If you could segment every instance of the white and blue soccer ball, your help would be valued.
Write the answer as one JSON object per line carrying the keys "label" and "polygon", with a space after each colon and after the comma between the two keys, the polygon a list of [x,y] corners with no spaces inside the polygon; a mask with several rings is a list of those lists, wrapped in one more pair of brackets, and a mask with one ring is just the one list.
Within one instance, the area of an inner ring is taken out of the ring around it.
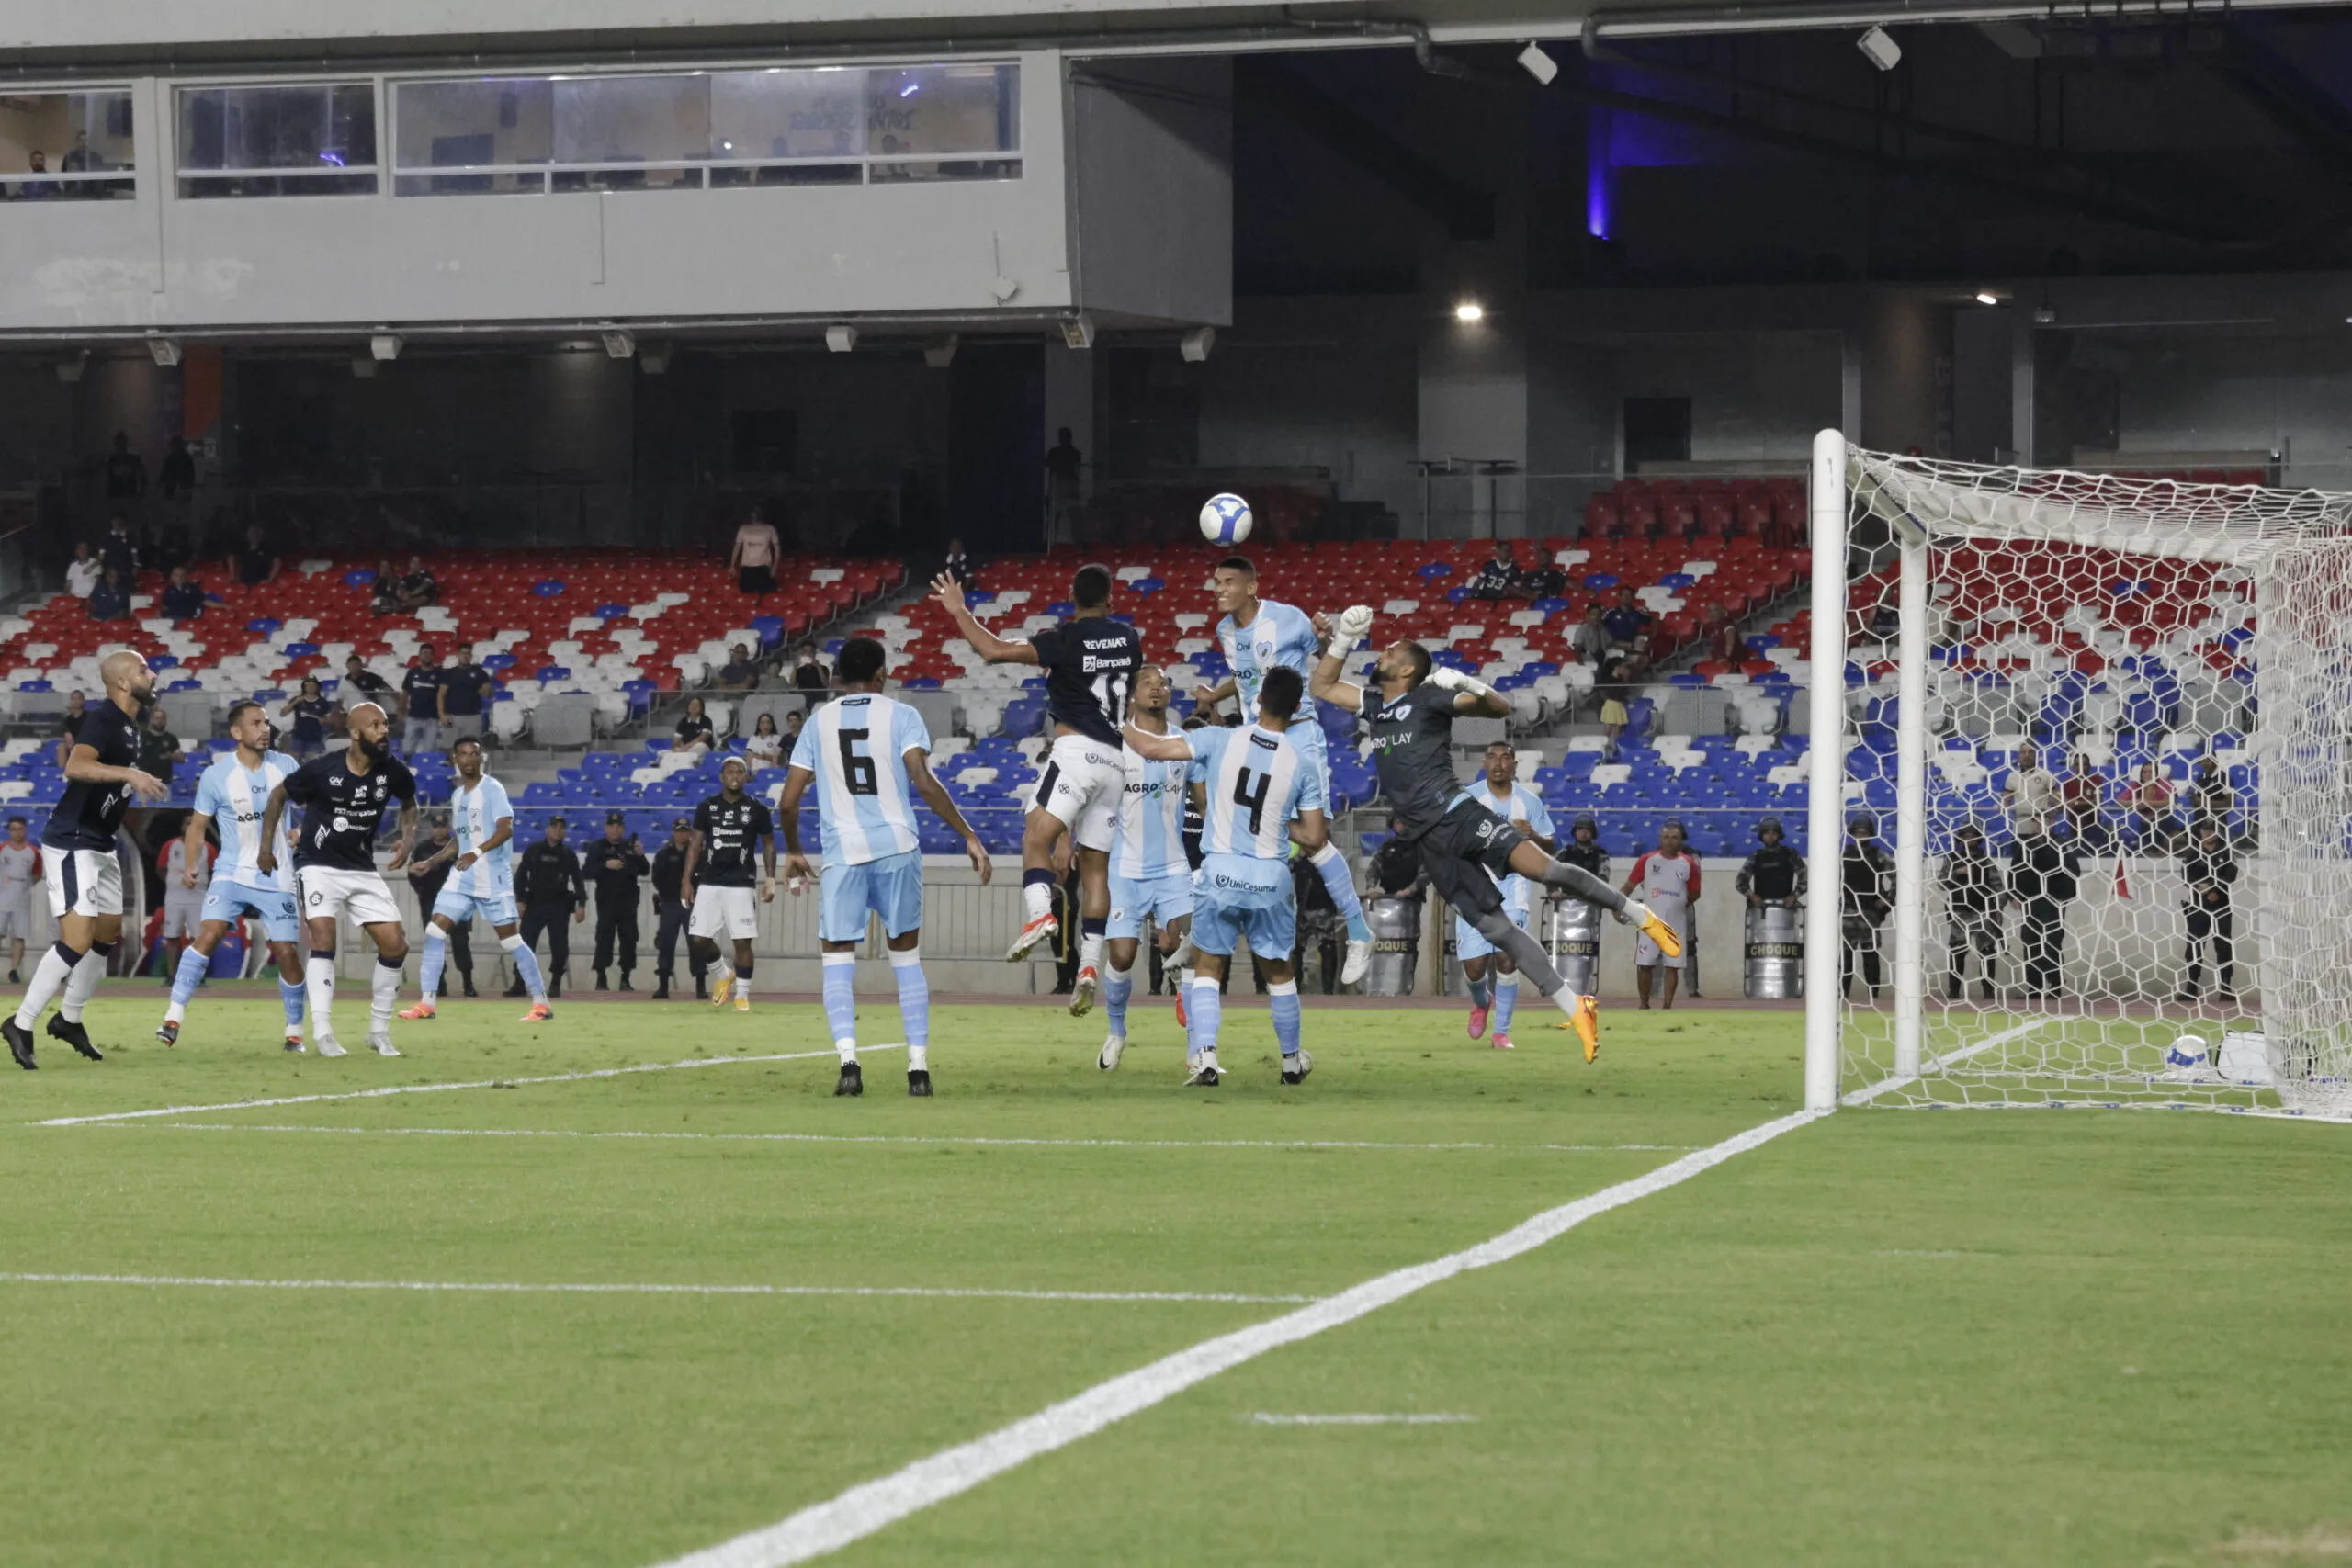
{"label": "white and blue soccer ball", "polygon": [[1237,546],[1249,538],[1253,524],[1253,515],[1248,502],[1237,494],[1221,493],[1211,498],[1203,507],[1198,516],[1204,538],[1214,546]]}

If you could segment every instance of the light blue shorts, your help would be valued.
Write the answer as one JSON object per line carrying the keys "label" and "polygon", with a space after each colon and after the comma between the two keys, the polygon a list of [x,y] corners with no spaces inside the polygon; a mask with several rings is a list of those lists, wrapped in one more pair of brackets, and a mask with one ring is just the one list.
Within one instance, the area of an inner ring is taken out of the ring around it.
{"label": "light blue shorts", "polygon": [[1261,957],[1289,962],[1296,946],[1296,914],[1288,863],[1228,854],[1208,855],[1194,881],[1192,940],[1199,951],[1230,957],[1238,941],[1245,940],[1250,951]]}
{"label": "light blue shorts", "polygon": [[[1457,915],[1455,921],[1455,957],[1464,960],[1487,957],[1498,951],[1468,922]],[[1529,911],[1524,908],[1512,908],[1507,903],[1503,912],[1522,931],[1528,930]]]}
{"label": "light blue shorts", "polygon": [[273,942],[294,942],[301,940],[301,927],[292,892],[231,882],[216,878],[209,886],[202,908],[201,920],[231,922],[248,912],[263,920],[266,940]]}
{"label": "light blue shorts", "polygon": [[500,894],[479,894],[463,891],[454,886],[446,884],[434,903],[433,916],[447,919],[453,926],[478,919],[494,928],[519,923],[517,906],[511,892]]}
{"label": "light blue shorts", "polygon": [[887,936],[899,937],[922,927],[923,900],[922,852],[910,851],[854,865],[827,862],[820,870],[820,939],[827,942],[852,942],[865,935],[868,912],[879,917]]}
{"label": "light blue shorts", "polygon": [[1113,873],[1109,878],[1111,908],[1106,931],[1108,938],[1136,940],[1142,936],[1145,919],[1149,916],[1162,928],[1193,914],[1194,906],[1193,879],[1190,872],[1179,872],[1155,878],[1133,879]]}

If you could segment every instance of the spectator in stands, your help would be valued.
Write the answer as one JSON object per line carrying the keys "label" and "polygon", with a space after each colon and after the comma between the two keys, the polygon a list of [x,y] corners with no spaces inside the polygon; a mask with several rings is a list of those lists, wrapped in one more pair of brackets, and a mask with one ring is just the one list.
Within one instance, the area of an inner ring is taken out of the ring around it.
{"label": "spectator in stands", "polygon": [[1605,743],[1604,755],[1612,762],[1618,758],[1620,739],[1629,722],[1629,711],[1621,691],[1615,684],[1615,672],[1622,661],[1623,655],[1612,654],[1604,667],[1604,683],[1600,688],[1599,718],[1603,729]]}
{"label": "spectator in stands", "polygon": [[776,590],[775,570],[780,558],[781,547],[777,531],[768,521],[763,508],[755,506],[736,532],[729,564],[737,576],[740,592],[761,596]]}
{"label": "spectator in stands", "polygon": [[2009,902],[2022,906],[2024,993],[2028,999],[2048,999],[2062,991],[2065,907],[2079,895],[2080,855],[2075,848],[2053,839],[2039,825],[2031,832],[2021,832],[2009,848]]}
{"label": "spectator in stands", "polygon": [[2227,817],[2234,802],[2227,778],[2217,759],[2210,754],[2199,757],[2192,769],[2188,787],[2188,829],[2192,838],[2200,837],[2203,828],[2210,824],[2227,836]]}
{"label": "spectator in stands", "polygon": [[1652,615],[1639,607],[1634,588],[1627,586],[1619,588],[1616,604],[1604,614],[1603,622],[1613,642],[1621,647],[1630,647],[1637,637],[1645,632],[1651,623]]}
{"label": "spectator in stands", "polygon": [[2187,886],[2185,969],[2184,984],[2177,1000],[2195,1003],[2201,991],[2200,947],[2210,939],[2215,961],[2218,1001],[2234,1001],[2233,911],[2231,888],[2240,876],[2237,859],[2223,839],[2219,818],[2207,818],[2200,822],[2193,839],[2184,838],[2179,854],[2182,876]]}
{"label": "spectator in stands", "polygon": [[392,689],[386,680],[368,668],[359,655],[355,652],[347,656],[339,693],[346,708],[361,701],[372,701],[389,710],[392,705]]}
{"label": "spectator in stands", "polygon": [[773,712],[763,711],[758,715],[753,732],[747,739],[746,756],[754,772],[781,766],[785,745],[785,737],[776,726]]}
{"label": "spectator in stands", "polygon": [[2003,801],[2010,812],[2013,834],[2021,838],[2030,832],[2048,833],[2052,828],[2063,800],[2055,776],[2041,766],[2037,750],[2031,740],[2019,743],[2010,778],[2003,793]]}
{"label": "spectator in stands", "polygon": [[[14,185],[14,197],[22,200],[47,199],[58,195],[60,187],[57,182],[46,179],[27,179]],[[35,149],[28,153],[28,167],[30,175],[39,175],[48,173],[44,150]]]}
{"label": "spectator in stands", "polygon": [[129,435],[119,430],[114,435],[112,448],[102,464],[107,495],[111,499],[137,499],[144,496],[148,487],[148,475],[143,459],[130,450]]}
{"label": "spectator in stands", "polygon": [[947,541],[945,557],[943,565],[943,573],[956,579],[968,592],[978,591],[978,564],[967,554],[963,540],[956,536]]}
{"label": "spectator in stands", "polygon": [[194,460],[184,435],[175,434],[168,440],[166,452],[158,468],[158,491],[166,501],[175,502],[192,495],[196,477]]}
{"label": "spectator in stands", "polygon": [[719,689],[731,692],[746,692],[757,689],[759,671],[757,659],[750,649],[739,643],[731,646],[729,660],[717,672],[716,683]]}
{"label": "spectator in stands", "polygon": [[1498,537],[1495,541],[1492,558],[1483,566],[1468,586],[1467,597],[1493,601],[1525,597],[1522,575],[1515,559],[1511,540]]}
{"label": "spectator in stands", "polygon": [[113,568],[104,570],[98,583],[86,601],[89,617],[96,622],[127,618],[130,611],[130,595],[121,577]]}
{"label": "spectator in stands", "polygon": [[323,694],[320,681],[314,676],[303,677],[297,694],[281,706],[281,717],[289,719],[288,733],[289,751],[300,760],[320,755],[325,748],[327,725],[337,705]]}
{"label": "spectator in stands", "polygon": [[[652,858],[650,875],[657,922],[656,948],[657,985],[651,999],[668,1000],[677,942],[686,928],[691,910],[681,899],[681,885],[687,853],[694,842],[692,821],[687,816],[673,818],[671,840]],[[707,999],[706,968],[689,942],[688,956],[697,1000]]]}
{"label": "spectator in stands", "polygon": [[[514,868],[514,892],[522,914],[518,932],[524,943],[535,948],[542,933],[547,939],[549,959],[546,972],[548,998],[560,997],[569,958],[567,912],[571,923],[585,922],[587,894],[578,856],[566,846],[567,822],[560,815],[548,821],[543,840],[520,852]],[[505,995],[515,998],[526,994],[519,971]]]}
{"label": "spectator in stands", "polygon": [[120,582],[128,589],[136,582],[141,563],[139,548],[125,517],[119,513],[110,519],[107,533],[101,541],[98,551],[102,566],[116,572]]}
{"label": "spectator in stands", "polygon": [[805,640],[799,645],[792,683],[797,690],[828,694],[830,689],[830,676],[820,658],[817,644]]}
{"label": "spectator in stands", "polygon": [[393,571],[390,559],[380,559],[374,571],[369,605],[371,615],[380,617],[402,614],[400,601],[400,581]]}
{"label": "spectator in stands", "polygon": [[[408,869],[422,920],[429,924],[432,908],[454,865],[455,854],[451,852],[452,828],[447,814],[436,814],[428,825],[424,843],[413,857]],[[454,925],[447,938],[448,958],[459,971],[465,997],[476,997],[471,944],[471,919]]]}
{"label": "spectator in stands", "polygon": [[172,569],[169,581],[161,596],[161,606],[164,615],[175,621],[186,622],[200,618],[204,614],[206,596],[203,587],[192,580],[187,566],[180,565]]}
{"label": "spectator in stands", "polygon": [[79,690],[69,692],[65,712],[61,716],[59,731],[60,739],[57,753],[57,764],[62,770],[73,747],[76,742],[86,716],[85,694]]}
{"label": "spectator in stands", "polygon": [[685,710],[675,727],[673,751],[690,753],[697,766],[718,742],[715,729],[701,696],[688,697]]}
{"label": "spectator in stands", "polygon": [[138,766],[158,779],[169,784],[175,764],[184,757],[184,751],[179,739],[172,731],[164,705],[159,702],[150,705],[141,727]]}
{"label": "spectator in stands", "polygon": [[280,558],[269,547],[264,528],[258,523],[248,526],[243,546],[236,553],[235,569],[238,581],[248,587],[276,580],[283,567]]}
{"label": "spectator in stands", "polygon": [[1538,559],[1524,570],[1521,577],[1521,584],[1525,596],[1532,600],[1542,600],[1558,597],[1566,592],[1567,584],[1566,571],[1554,560],[1544,558],[1539,555]]}
{"label": "spectator in stands", "polygon": [[1963,821],[1956,829],[1940,875],[1947,897],[1948,967],[1946,998],[1958,1001],[1962,997],[1969,953],[1972,949],[1981,957],[1980,998],[1988,1002],[1994,998],[1996,956],[2004,942],[2002,912],[2007,876],[1989,852],[1982,829],[1973,821]]}
{"label": "spectator in stands", "polygon": [[650,864],[636,838],[628,833],[625,815],[610,811],[605,819],[604,839],[588,851],[586,874],[594,886],[597,917],[593,964],[596,991],[608,990],[607,970],[617,961],[621,992],[633,991],[632,975],[639,945],[639,882],[650,874]]}
{"label": "spectator in stands", "polygon": [[474,661],[472,643],[457,644],[452,661],[442,672],[438,689],[442,747],[446,748],[466,735],[479,739],[485,733],[484,714],[496,681],[487,669]]}
{"label": "spectator in stands", "polygon": [[2147,848],[2155,852],[2169,852],[2181,827],[2173,813],[2176,789],[2154,761],[2143,762],[2133,782],[2127,787],[2123,802],[2137,824],[2132,836],[2134,849]]}
{"label": "spectator in stands", "polygon": [[801,734],[805,720],[804,713],[797,708],[786,712],[784,723],[784,739],[786,755],[789,755]]}
{"label": "spectator in stands", "polygon": [[2098,815],[2106,792],[2106,779],[2087,755],[2078,750],[2070,760],[2063,751],[2053,759],[2064,773],[2059,784],[2059,811],[2069,827],[2071,840],[2089,849],[2101,848],[2108,835]]}
{"label": "spectator in stands", "polygon": [[86,600],[96,588],[103,572],[103,566],[86,540],[75,540],[74,558],[65,570],[66,589],[73,596]]}
{"label": "spectator in stands", "polygon": [[413,758],[440,749],[439,688],[443,674],[436,648],[430,643],[419,647],[416,659],[402,678],[399,709],[403,725],[402,750]]}
{"label": "spectator in stands", "polygon": [[1849,838],[1841,859],[1841,995],[1849,998],[1858,954],[1870,1001],[1876,1003],[1883,977],[1878,933],[1891,909],[1895,870],[1894,859],[1876,840],[1875,818],[1868,813],[1856,815],[1849,823]]}
{"label": "spectator in stands", "polygon": [[395,587],[395,597],[400,612],[411,614],[437,601],[438,589],[437,582],[421,556],[412,556],[407,572],[400,578]]}
{"label": "spectator in stands", "polygon": [[1045,542],[1048,548],[1062,543],[1076,543],[1076,523],[1082,490],[1083,457],[1069,426],[1057,430],[1057,442],[1045,456],[1043,464],[1046,477],[1046,536]]}

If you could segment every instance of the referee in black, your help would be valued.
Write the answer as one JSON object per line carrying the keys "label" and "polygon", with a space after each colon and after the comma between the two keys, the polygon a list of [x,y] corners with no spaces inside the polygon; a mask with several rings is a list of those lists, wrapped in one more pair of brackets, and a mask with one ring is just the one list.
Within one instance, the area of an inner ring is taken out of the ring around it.
{"label": "referee in black", "polygon": [[586,855],[588,876],[594,887],[597,916],[594,964],[596,991],[609,990],[607,971],[617,953],[621,991],[633,991],[632,974],[639,944],[639,885],[650,870],[638,841],[628,834],[625,815],[615,810],[606,816],[604,839],[591,847]]}

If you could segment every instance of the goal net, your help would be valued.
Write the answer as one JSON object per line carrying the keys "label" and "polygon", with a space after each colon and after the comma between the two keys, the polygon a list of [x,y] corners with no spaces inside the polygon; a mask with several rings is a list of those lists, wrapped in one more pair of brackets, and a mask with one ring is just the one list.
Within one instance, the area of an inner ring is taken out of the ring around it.
{"label": "goal net", "polygon": [[[2352,1115],[2352,495],[1954,463],[1852,449],[1842,464],[1849,570],[1839,872],[1840,1083],[1847,1101],[1901,1105],[2189,1107]],[[1816,461],[1816,492],[1838,467]]]}

